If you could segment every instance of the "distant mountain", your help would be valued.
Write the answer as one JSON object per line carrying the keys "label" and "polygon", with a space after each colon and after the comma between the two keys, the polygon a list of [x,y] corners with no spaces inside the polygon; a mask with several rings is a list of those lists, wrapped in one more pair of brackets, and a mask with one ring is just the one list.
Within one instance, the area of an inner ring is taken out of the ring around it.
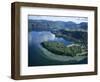
{"label": "distant mountain", "polygon": [[88,25],[86,22],[83,22],[79,24],[78,23],[78,27],[82,29],[86,29],[87,31],[88,27],[87,29]]}
{"label": "distant mountain", "polygon": [[82,22],[79,24],[74,23],[76,22],[68,21],[69,22],[61,21],[57,21],[43,20],[34,20],[30,19],[32,20],[28,20],[28,25],[29,31],[35,30],[36,31],[42,31],[55,30],[53,29],[57,30],[62,29],[66,29],[69,30],[67,29],[72,30],[87,30],[88,26],[87,22]]}
{"label": "distant mountain", "polygon": [[[41,31],[44,30],[49,30],[50,28],[50,22],[52,21],[39,20],[28,20],[28,23],[29,31],[32,30],[40,31],[41,29]],[[48,24],[48,22],[49,22],[49,23]]]}
{"label": "distant mountain", "polygon": [[73,29],[77,28],[77,24],[71,21],[65,23],[65,27],[68,27],[69,29]]}

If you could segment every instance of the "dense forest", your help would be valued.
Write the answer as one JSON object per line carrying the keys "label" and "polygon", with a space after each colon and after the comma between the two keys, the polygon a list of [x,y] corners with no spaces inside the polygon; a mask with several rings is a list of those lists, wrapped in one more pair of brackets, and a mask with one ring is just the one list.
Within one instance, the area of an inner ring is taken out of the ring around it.
{"label": "dense forest", "polygon": [[[53,53],[57,54],[58,55],[62,55],[69,56],[73,57],[78,55],[79,54],[80,54],[85,50],[81,48],[82,47],[76,44],[70,45],[71,46],[66,46],[63,44],[59,42],[44,42],[42,43],[41,43],[43,47],[47,49]],[[85,56],[87,54],[85,51],[85,53],[80,56]]]}

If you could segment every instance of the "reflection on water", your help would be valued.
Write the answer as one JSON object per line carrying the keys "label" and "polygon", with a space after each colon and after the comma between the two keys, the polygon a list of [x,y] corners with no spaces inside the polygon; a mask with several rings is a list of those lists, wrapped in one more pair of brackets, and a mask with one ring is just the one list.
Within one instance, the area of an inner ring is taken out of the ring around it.
{"label": "reflection on water", "polygon": [[49,31],[43,31],[39,32],[33,31],[29,33],[29,37],[28,41],[29,39],[29,44],[35,43],[40,44],[41,42],[48,41],[56,41],[64,43],[66,45],[70,43],[71,43],[71,42],[62,38],[54,36],[56,35],[54,34]]}

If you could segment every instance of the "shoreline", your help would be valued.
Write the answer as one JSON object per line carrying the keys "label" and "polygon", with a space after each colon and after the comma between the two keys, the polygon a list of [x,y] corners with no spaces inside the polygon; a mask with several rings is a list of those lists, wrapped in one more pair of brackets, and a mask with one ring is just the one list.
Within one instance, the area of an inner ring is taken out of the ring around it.
{"label": "shoreline", "polygon": [[44,54],[44,58],[45,56],[46,58],[59,61],[65,62],[69,61],[67,62],[72,61],[77,61],[78,62],[86,58],[88,56],[77,56],[73,57],[67,56],[62,56],[55,54],[54,54],[51,52],[50,52],[46,49],[41,46],[41,50],[42,50]]}

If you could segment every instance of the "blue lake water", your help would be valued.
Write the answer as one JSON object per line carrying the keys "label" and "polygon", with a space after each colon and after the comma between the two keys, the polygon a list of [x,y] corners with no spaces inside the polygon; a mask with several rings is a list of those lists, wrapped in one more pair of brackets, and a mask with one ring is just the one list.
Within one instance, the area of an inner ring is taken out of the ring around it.
{"label": "blue lake water", "polygon": [[67,45],[73,42],[70,42],[72,41],[66,40],[60,37],[56,37],[55,34],[54,34],[49,31],[43,31],[39,32],[33,31],[29,33],[29,44],[32,44],[30,45],[35,44],[33,43],[40,44],[41,42],[48,41],[54,41],[61,42],[65,45]]}
{"label": "blue lake water", "polygon": [[[70,64],[70,62],[63,62],[54,60],[48,59],[43,56],[45,54],[41,51],[40,47],[39,47],[41,42],[48,41],[54,41],[61,42],[65,45],[71,44],[72,42],[68,40],[62,39],[64,38],[57,37],[52,33],[49,31],[43,31],[39,32],[34,31],[30,32],[29,31],[28,38],[28,66],[38,66],[53,65],[63,65]],[[81,62],[77,62],[73,61],[73,63],[79,63]],[[83,61],[80,63],[85,63]]]}

